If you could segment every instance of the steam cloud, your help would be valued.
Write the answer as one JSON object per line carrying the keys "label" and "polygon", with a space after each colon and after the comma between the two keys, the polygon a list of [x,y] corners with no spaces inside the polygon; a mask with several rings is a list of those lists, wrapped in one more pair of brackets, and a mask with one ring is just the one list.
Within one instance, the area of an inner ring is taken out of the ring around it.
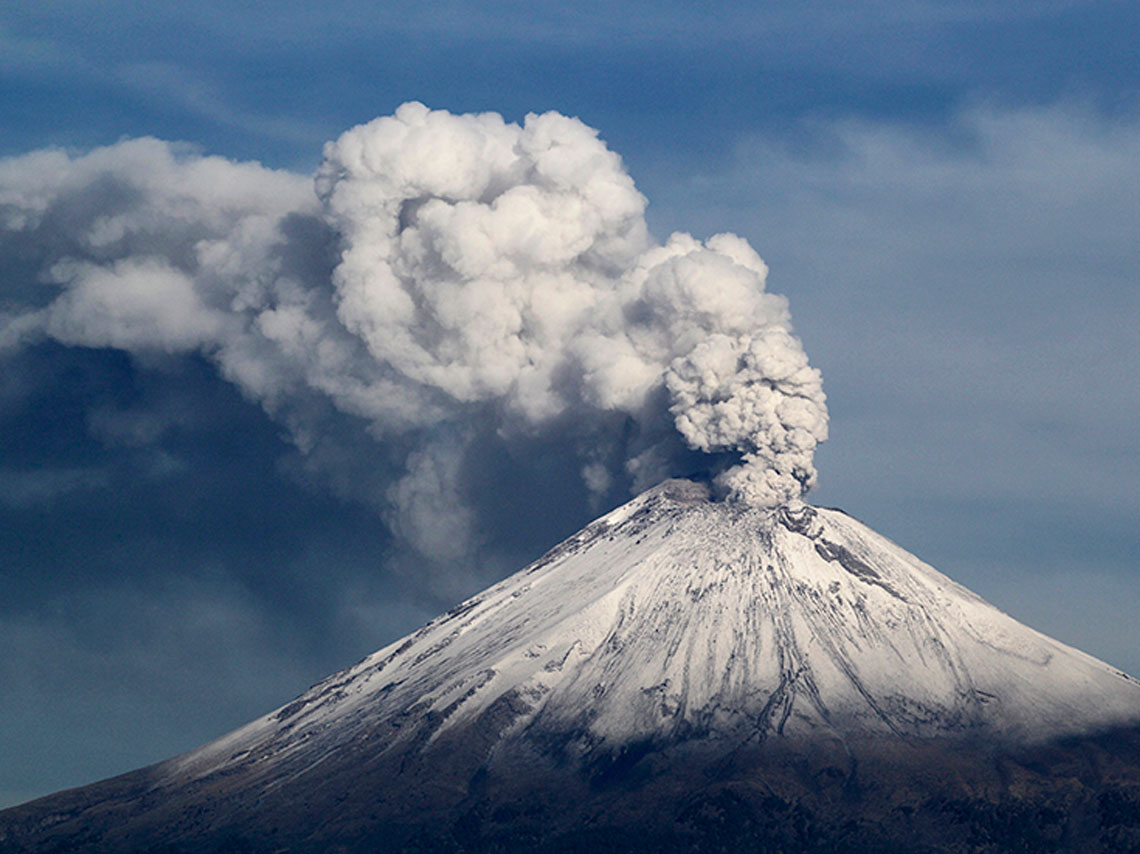
{"label": "steam cloud", "polygon": [[660,246],[649,236],[643,215],[646,202],[616,156],[580,121],[551,112],[509,124],[496,114],[455,115],[410,103],[327,144],[315,182],[302,176],[210,157],[151,139],[131,140],[77,157],[51,150],[0,161],[0,255],[18,259],[18,275],[0,319],[0,348],[51,338],[70,345],[206,355],[225,376],[287,427],[295,444],[320,466],[328,408],[364,421],[392,473],[369,487],[392,530],[430,558],[462,556],[480,536],[465,495],[464,471],[486,435],[533,440],[557,434],[572,449],[583,483],[599,497],[621,484],[637,492],[664,477],[705,471],[725,499],[768,507],[798,499],[814,482],[813,449],[826,438],[827,418],[820,378],[793,335],[785,298],[765,292],[766,265],[743,238],[724,233],[703,242],[677,233]]}

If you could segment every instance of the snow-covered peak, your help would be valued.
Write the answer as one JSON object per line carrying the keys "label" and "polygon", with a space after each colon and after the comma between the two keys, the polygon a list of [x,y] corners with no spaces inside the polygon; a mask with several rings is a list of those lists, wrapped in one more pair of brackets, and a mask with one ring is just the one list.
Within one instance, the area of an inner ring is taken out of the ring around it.
{"label": "snow-covered peak", "polygon": [[176,762],[179,771],[192,773],[342,744],[384,725],[385,750],[415,750],[494,719],[494,739],[555,740],[573,755],[647,741],[657,744],[705,739],[734,744],[800,739],[986,737],[1029,742],[1140,721],[1140,683],[1102,662],[1027,628],[841,511],[801,505],[765,510],[711,500],[703,484],[669,480],[598,519],[521,571],[457,606],[419,630],[318,684],[293,703]]}

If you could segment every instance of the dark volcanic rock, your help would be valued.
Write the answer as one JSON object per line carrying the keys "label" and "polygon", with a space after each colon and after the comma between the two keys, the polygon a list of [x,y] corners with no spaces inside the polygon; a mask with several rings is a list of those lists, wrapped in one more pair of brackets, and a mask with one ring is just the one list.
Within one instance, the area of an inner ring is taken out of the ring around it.
{"label": "dark volcanic rock", "polygon": [[488,767],[485,748],[512,713],[507,702],[497,708],[481,740],[443,744],[424,752],[412,767],[362,751],[330,760],[318,786],[299,778],[270,790],[229,776],[171,789],[155,785],[161,766],[7,810],[0,821],[0,852],[226,851],[481,852],[991,852],[1140,852],[1140,730],[1130,730],[1011,751],[969,744],[877,742],[854,746],[857,762],[839,748],[741,748],[723,756],[701,749],[639,749],[612,763],[602,776],[594,768],[562,767],[550,755],[518,753]]}

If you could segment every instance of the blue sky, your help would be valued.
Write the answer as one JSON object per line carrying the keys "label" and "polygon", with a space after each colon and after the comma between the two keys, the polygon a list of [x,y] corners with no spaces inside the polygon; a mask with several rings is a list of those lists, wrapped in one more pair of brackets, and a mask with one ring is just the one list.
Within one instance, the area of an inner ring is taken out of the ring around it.
{"label": "blue sky", "polygon": [[[886,1],[860,4],[593,4],[131,4],[114,2],[10,3],[0,13],[0,157],[59,147],[75,154],[141,135],[188,143],[203,152],[308,175],[320,165],[322,143],[411,99],[454,112],[492,110],[515,122],[531,111],[559,110],[597,128],[649,200],[647,216],[654,233],[732,231],[745,236],[770,265],[769,288],[788,296],[795,325],[830,397],[831,438],[816,455],[821,483],[809,500],[842,507],[1030,625],[1138,674],[1134,605],[1140,580],[1140,450],[1140,333],[1140,65],[1133,55],[1140,8],[1128,2],[938,3]],[[486,462],[489,557],[473,570],[424,573],[394,553],[391,534],[352,478],[380,476],[382,451],[346,431],[320,475],[271,418],[198,356],[132,356],[120,350],[43,343],[0,350],[0,713],[0,805],[130,769],[197,745],[289,699],[319,677],[374,650],[534,556],[590,518],[582,495],[563,496],[558,466],[512,482],[509,448]],[[0,240],[0,312],[44,292],[39,261],[51,248]]]}

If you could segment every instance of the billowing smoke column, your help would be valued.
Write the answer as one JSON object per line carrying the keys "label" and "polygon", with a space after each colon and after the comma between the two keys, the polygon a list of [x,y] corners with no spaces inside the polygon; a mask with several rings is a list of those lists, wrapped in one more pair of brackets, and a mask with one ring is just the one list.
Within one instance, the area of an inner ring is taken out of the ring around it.
{"label": "billowing smoke column", "polygon": [[[456,116],[408,103],[393,116],[353,129],[329,146],[316,184],[331,221],[343,240],[343,254],[334,274],[340,321],[414,393],[428,387],[459,403],[496,400],[533,426],[575,408],[622,412],[641,419],[670,418],[691,449],[738,452],[741,460],[717,478],[731,498],[772,505],[798,496],[814,482],[813,449],[826,435],[826,413],[820,380],[791,332],[786,300],[764,291],[765,265],[743,239],[720,234],[703,245],[686,235],[674,235],[663,247],[650,244],[643,216],[645,202],[617,158],[581,122],[553,113],[529,116],[521,129],[493,114]],[[664,411],[647,412],[654,391],[665,387]]]}
{"label": "billowing smoke column", "polygon": [[298,176],[191,154],[153,140],[133,140],[74,159],[53,151],[0,162],[0,222],[5,246],[38,246],[24,265],[35,272],[0,317],[0,347],[46,336],[73,345],[205,353],[232,382],[288,426],[297,445],[319,458],[323,406],[362,419],[394,463],[394,475],[376,487],[389,526],[430,557],[456,556],[478,535],[462,494],[462,472],[478,436],[569,436],[587,487],[603,494],[619,479],[636,491],[667,475],[690,474],[697,456],[724,498],[767,507],[798,499],[814,482],[813,452],[828,430],[822,383],[792,332],[785,298],[765,292],[766,265],[742,238],[723,233],[704,242],[676,233],[660,246],[649,237],[643,214],[646,203],[614,154],[580,121],[554,113],[528,116],[521,127],[494,114],[454,115],[410,103],[329,143],[314,185]]}

